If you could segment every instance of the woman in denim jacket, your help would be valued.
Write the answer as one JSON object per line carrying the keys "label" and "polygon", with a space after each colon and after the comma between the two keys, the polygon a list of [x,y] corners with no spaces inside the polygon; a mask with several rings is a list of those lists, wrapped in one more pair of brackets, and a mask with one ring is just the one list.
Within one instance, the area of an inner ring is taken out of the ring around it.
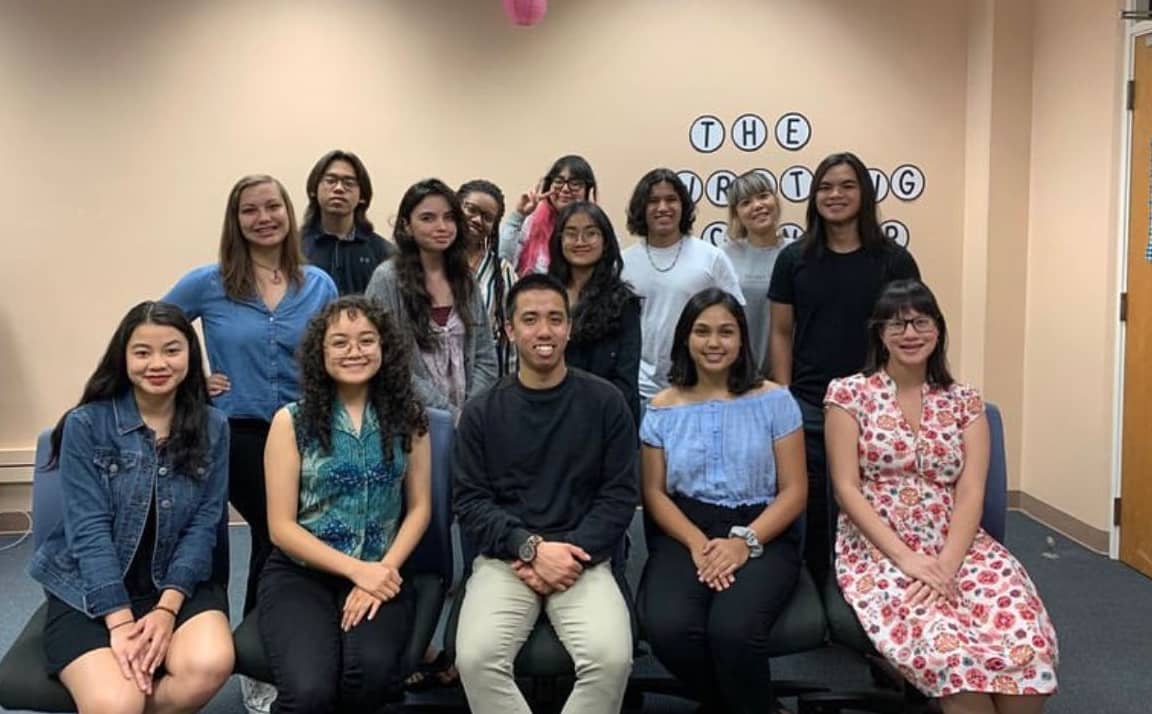
{"label": "woman in denim jacket", "polygon": [[227,681],[234,657],[224,588],[210,581],[217,527],[226,504],[228,433],[225,415],[209,406],[198,338],[180,308],[161,302],[143,302],[123,318],[77,406],[64,415],[53,433],[51,462],[59,465],[64,515],[61,523],[34,554],[29,573],[45,587],[48,603],[44,636],[47,667],[68,689],[81,712],[196,711]]}

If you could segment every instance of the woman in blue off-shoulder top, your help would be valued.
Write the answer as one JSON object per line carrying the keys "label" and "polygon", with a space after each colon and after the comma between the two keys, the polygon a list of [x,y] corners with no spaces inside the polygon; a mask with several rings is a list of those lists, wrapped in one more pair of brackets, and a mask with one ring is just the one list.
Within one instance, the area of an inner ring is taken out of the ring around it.
{"label": "woman in blue off-shoulder top", "polygon": [[732,294],[713,288],[698,292],[683,309],[674,334],[669,379],[672,386],[654,397],[641,425],[643,496],[648,522],[648,557],[638,597],[641,624],[656,657],[711,710],[741,713],[771,711],[774,703],[767,647],[768,633],[794,590],[800,567],[799,530],[792,526],[805,508],[807,491],[801,412],[787,389],[763,379],[756,370],[744,311]]}

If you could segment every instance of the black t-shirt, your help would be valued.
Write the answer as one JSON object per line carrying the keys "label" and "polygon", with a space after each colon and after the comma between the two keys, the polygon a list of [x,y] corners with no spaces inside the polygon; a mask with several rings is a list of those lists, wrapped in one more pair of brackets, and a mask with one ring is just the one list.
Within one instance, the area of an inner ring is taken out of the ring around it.
{"label": "black t-shirt", "polygon": [[617,386],[576,368],[569,368],[566,378],[554,388],[537,390],[524,387],[512,374],[465,404],[458,424],[454,458],[454,507],[464,533],[483,555],[504,559],[516,559],[518,546],[530,533],[583,547],[597,563],[609,557],[628,528],[640,496],[636,467],[637,439],[632,415]]}
{"label": "black t-shirt", "polygon": [[881,250],[866,251],[862,248],[849,253],[836,253],[827,249],[815,260],[804,255],[809,240],[803,239],[783,248],[776,262],[769,289],[769,299],[774,302],[792,305],[794,312],[791,388],[793,395],[811,404],[821,405],[830,380],[857,372],[863,367],[867,349],[867,323],[876,301],[886,283],[900,279],[920,279],[918,268],[909,251],[889,241]]}
{"label": "black t-shirt", "polygon": [[156,495],[154,486],[149,502],[147,516],[144,530],[126,574],[124,581],[130,597],[135,598],[154,595],[157,591],[152,575],[152,569],[155,550],[156,530]]}

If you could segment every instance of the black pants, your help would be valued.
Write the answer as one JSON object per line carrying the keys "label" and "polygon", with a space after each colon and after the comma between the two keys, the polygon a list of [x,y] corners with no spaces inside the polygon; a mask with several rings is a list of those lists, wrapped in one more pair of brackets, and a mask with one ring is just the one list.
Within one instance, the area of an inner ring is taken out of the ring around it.
{"label": "black pants", "polygon": [[273,714],[296,712],[312,714],[374,712],[382,706],[388,693],[398,688],[401,676],[401,659],[410,639],[414,613],[414,601],[411,588],[404,585],[396,598],[381,605],[373,620],[366,619],[346,633],[339,629],[344,601],[353,586],[347,579],[300,566],[275,549],[267,561],[260,582],[259,629],[278,692]]}
{"label": "black pants", "polygon": [[802,413],[808,478],[808,491],[804,559],[816,582],[823,583],[830,569],[833,525],[830,518],[829,488],[824,433],[824,411],[822,405],[813,405],[797,397],[798,404]]}
{"label": "black pants", "polygon": [[229,486],[229,500],[249,525],[251,538],[251,549],[243,612],[246,616],[255,607],[258,589],[258,578],[272,548],[268,528],[264,465],[264,452],[270,424],[259,419],[230,419]]}
{"label": "black pants", "polygon": [[[765,545],[762,557],[751,559],[738,571],[732,587],[720,593],[699,582],[689,549],[652,527],[648,544],[649,554],[640,588],[639,603],[641,626],[654,655],[675,676],[686,684],[698,699],[717,710],[742,714],[761,714],[775,710],[767,641],[772,626],[787,604],[797,582],[800,566],[799,537],[790,529]],[[730,509],[679,497],[675,501],[686,516],[710,538],[726,536],[731,525],[746,525],[764,510],[761,505]]]}

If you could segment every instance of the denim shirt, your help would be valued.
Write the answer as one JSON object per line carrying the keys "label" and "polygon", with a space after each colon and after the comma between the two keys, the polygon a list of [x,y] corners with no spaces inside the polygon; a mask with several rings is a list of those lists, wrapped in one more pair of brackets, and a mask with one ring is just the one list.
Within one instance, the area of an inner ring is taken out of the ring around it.
{"label": "denim shirt", "polygon": [[181,278],[163,299],[180,307],[191,320],[201,318],[209,364],[214,372],[226,374],[231,388],[213,399],[213,404],[232,418],[254,418],[270,422],[279,407],[300,397],[296,352],[309,319],[338,296],[335,284],[327,274],[315,266],[303,266],[303,283],[299,287],[290,285],[275,310],[269,310],[259,297],[236,301],[226,295],[218,264],[213,264],[194,269]]}
{"label": "denim shirt", "polygon": [[[359,434],[354,427],[342,403],[334,401],[332,411],[331,451],[324,454],[319,444],[303,436],[301,430],[296,431],[301,463],[297,520],[300,525],[329,546],[349,556],[366,561],[380,561],[388,551],[398,530],[403,504],[403,479],[406,472],[407,460],[400,437],[393,438],[391,463],[384,462],[380,439],[380,428],[375,409],[370,404],[365,408]],[[295,423],[298,417],[299,402],[286,406]]]}
{"label": "denim shirt", "polygon": [[153,433],[142,420],[131,390],[113,400],[96,401],[76,408],[66,417],[59,459],[59,471],[63,503],[63,519],[33,555],[28,572],[50,593],[91,617],[101,617],[131,603],[124,579],[142,537],[155,488],[156,538],[151,574],[158,590],[175,589],[189,597],[197,584],[210,578],[218,524],[226,504],[229,437],[227,418],[218,410],[208,407],[209,449],[205,463],[193,474],[176,473],[169,464],[159,462]]}

